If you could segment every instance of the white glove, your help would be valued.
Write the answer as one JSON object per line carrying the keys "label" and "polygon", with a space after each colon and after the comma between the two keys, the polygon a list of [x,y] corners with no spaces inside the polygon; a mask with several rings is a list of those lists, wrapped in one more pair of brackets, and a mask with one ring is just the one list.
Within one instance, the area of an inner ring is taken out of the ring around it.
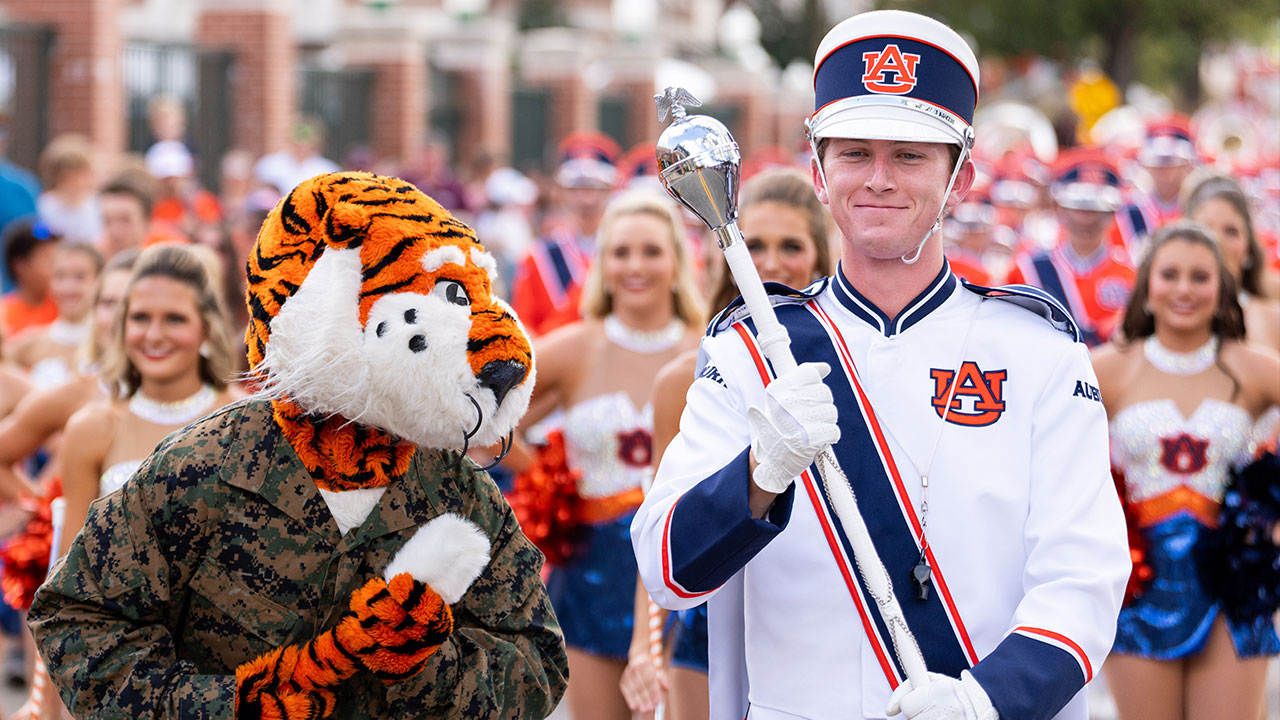
{"label": "white glove", "polygon": [[747,408],[752,438],[751,451],[758,464],[753,474],[754,483],[763,490],[774,493],[783,493],[796,478],[812,464],[821,450],[839,440],[840,432],[837,423],[837,412],[830,389],[822,381],[830,371],[828,363],[803,363],[768,384],[763,410],[757,407]]}
{"label": "white glove", "polygon": [[928,672],[929,684],[919,689],[913,688],[910,680],[903,681],[893,693],[885,712],[889,717],[901,713],[910,720],[998,720],[998,715],[985,691],[967,670],[962,672],[960,680],[938,673]]}

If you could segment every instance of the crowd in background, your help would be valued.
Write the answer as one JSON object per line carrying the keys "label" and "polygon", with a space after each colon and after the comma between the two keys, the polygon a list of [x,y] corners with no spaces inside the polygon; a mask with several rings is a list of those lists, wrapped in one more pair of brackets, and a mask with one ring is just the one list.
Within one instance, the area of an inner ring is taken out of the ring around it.
{"label": "crowd in background", "polygon": [[[164,433],[235,397],[234,373],[246,370],[238,342],[248,318],[243,293],[245,260],[263,218],[296,183],[340,165],[320,155],[324,129],[310,119],[296,123],[287,149],[257,158],[238,150],[218,159],[221,180],[216,192],[200,186],[180,104],[160,97],[150,107],[154,145],[123,162],[97,157],[86,138],[58,136],[44,149],[36,176],[7,163],[0,167],[4,294],[0,304],[0,496],[28,512],[0,519],[14,538],[33,506],[24,499],[65,494],[74,501],[64,546],[93,498],[122,481]],[[647,644],[648,606],[636,595],[626,527],[661,446],[650,437],[670,436],[680,408],[654,412],[689,385],[698,330],[734,296],[706,227],[663,199],[651,144],[625,152],[604,134],[585,132],[568,136],[544,172],[528,174],[492,161],[465,175],[451,164],[447,145],[432,139],[400,168],[379,162],[354,168],[403,176],[472,225],[499,263],[499,288],[536,338],[542,362],[533,419],[545,420],[525,435],[543,444],[559,429],[570,463],[584,464],[583,496],[593,501],[594,568],[607,570],[614,592],[599,592],[598,579],[567,556],[549,580],[572,651],[571,706],[648,711],[669,686]],[[1204,228],[1243,318],[1242,340],[1265,355],[1280,353],[1280,153],[1275,145],[1251,155],[1215,156],[1187,116],[1164,112],[1143,117],[1141,135],[1107,138],[1068,134],[1051,153],[1025,140],[974,152],[979,179],[943,226],[950,268],[975,286],[1030,283],[1053,295],[1071,311],[1091,347],[1114,343],[1135,332],[1125,319],[1151,300],[1152,255],[1161,229],[1186,220]],[[747,215],[756,200],[795,209],[800,203],[771,196],[744,203],[743,228],[762,276],[798,286],[835,272],[841,241],[820,209],[800,209],[790,225],[775,227],[783,210]],[[806,146],[771,150],[743,159],[744,181],[787,175],[803,189],[811,156]],[[31,584],[5,579],[11,658],[3,670],[18,681],[31,681],[30,649],[24,662],[18,613],[30,598]],[[543,460],[534,453],[507,461],[509,472],[535,472]],[[9,550],[5,575],[18,576],[31,558]],[[1148,680],[1133,670],[1116,690],[1138,692]],[[1275,408],[1250,407],[1249,421],[1265,423]],[[683,369],[654,395],[669,362]],[[696,629],[697,618],[671,624]]]}

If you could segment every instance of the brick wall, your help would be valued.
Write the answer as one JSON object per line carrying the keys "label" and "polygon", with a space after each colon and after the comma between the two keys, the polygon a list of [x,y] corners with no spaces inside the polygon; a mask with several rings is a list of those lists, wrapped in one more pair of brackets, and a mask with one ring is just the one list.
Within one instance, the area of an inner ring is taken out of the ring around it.
{"label": "brick wall", "polygon": [[369,64],[377,72],[373,95],[372,120],[373,149],[379,158],[405,159],[420,145],[426,126],[425,118],[427,73],[422,53],[414,53],[404,58]]}
{"label": "brick wall", "polygon": [[292,36],[288,13],[276,8],[219,7],[211,3],[204,8],[197,23],[197,44],[213,49],[228,49],[236,54],[236,69],[233,83],[235,118],[232,134],[232,145],[259,154],[284,149],[289,128],[297,114],[297,53]]}
{"label": "brick wall", "polygon": [[51,69],[51,136],[71,132],[86,134],[98,150],[108,156],[114,156],[125,148],[125,111],[119,66],[122,44],[118,18],[121,0],[6,0],[4,4],[10,18],[16,21],[52,25],[57,33]]}

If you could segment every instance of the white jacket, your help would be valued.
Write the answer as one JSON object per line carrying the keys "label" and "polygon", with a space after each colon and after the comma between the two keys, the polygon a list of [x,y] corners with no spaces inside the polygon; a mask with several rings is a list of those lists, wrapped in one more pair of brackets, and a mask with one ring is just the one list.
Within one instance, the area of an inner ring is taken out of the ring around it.
{"label": "white jacket", "polygon": [[[1087,352],[1066,312],[1041,292],[1021,287],[1014,296],[964,287],[945,265],[932,284],[895,319],[887,318],[837,276],[812,286],[804,297],[774,298],[798,361],[827,361],[842,433],[836,452],[930,670],[955,676],[969,666],[1004,719],[1087,719],[1083,689],[1109,652],[1130,563],[1124,522],[1108,469],[1106,418]],[[878,615],[872,607],[813,467],[779,498],[764,520],[751,519],[747,508],[748,406],[762,404],[768,365],[761,357],[744,310],[730,310],[719,317],[702,344],[699,377],[690,390],[679,433],[667,450],[651,491],[632,523],[632,537],[644,583],[659,605],[677,610],[709,600],[713,719],[754,718],[882,718],[891,690],[903,677]],[[908,575],[921,556],[921,473],[929,475],[927,534],[934,583],[928,601],[919,601]],[[947,423],[940,411],[958,369],[959,378]]]}

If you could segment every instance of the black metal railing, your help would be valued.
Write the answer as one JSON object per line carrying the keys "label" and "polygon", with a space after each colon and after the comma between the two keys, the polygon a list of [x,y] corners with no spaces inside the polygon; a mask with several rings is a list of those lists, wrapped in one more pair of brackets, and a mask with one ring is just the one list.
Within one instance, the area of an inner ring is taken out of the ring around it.
{"label": "black metal railing", "polygon": [[197,162],[197,172],[203,185],[216,191],[219,181],[219,165],[222,157],[231,147],[233,110],[232,77],[234,70],[234,56],[230,52],[205,50],[190,45],[131,41],[123,48],[122,77],[127,107],[127,138],[129,151],[143,153],[156,139],[149,123],[149,109],[155,98],[168,97],[180,102],[186,112],[186,129],[184,140],[192,149]]}
{"label": "black metal railing", "polygon": [[0,112],[8,122],[7,155],[9,160],[30,170],[35,170],[39,155],[49,141],[50,114],[51,60],[56,34],[53,29],[43,26],[15,24],[0,24]]}
{"label": "black metal railing", "polygon": [[304,65],[299,68],[298,84],[300,113],[317,118],[323,124],[325,134],[324,155],[341,164],[353,149],[372,146],[372,117],[373,95],[376,73],[369,69],[329,69]]}

